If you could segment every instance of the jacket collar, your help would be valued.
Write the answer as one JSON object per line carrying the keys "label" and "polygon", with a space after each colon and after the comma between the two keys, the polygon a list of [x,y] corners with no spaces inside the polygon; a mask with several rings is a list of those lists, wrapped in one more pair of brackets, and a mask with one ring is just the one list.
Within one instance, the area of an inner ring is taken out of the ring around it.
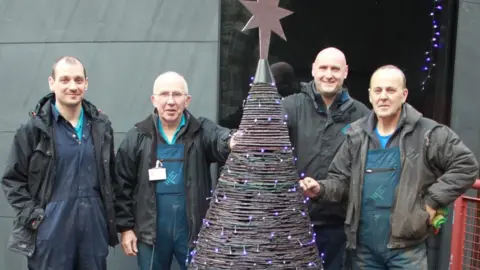
{"label": "jacket collar", "polygon": [[[422,116],[422,114],[409,104],[405,103],[402,107],[402,111],[401,114],[400,119],[397,126],[397,130],[402,129],[408,130],[412,130],[417,122]],[[369,114],[365,121],[365,125],[363,125],[363,129],[369,134],[373,134],[375,128],[377,123],[377,116],[372,109],[372,113]]]}
{"label": "jacket collar", "polygon": [[[326,113],[327,109],[325,104],[320,94],[316,90],[315,84],[313,80],[307,84],[303,84],[302,92],[308,95],[312,99],[315,109],[319,112]],[[342,110],[343,109],[342,105],[346,103],[351,100],[350,96],[347,89],[344,86],[337,95],[334,101],[330,107],[333,111],[338,109]]]}
{"label": "jacket collar", "polygon": [[[52,108],[55,101],[55,93],[49,93],[41,98],[37,103],[34,110],[30,111],[29,115],[34,118],[34,124],[41,129],[48,133],[48,129],[52,124],[53,119]],[[85,115],[92,121],[96,121],[107,122],[108,118],[97,109],[97,107],[87,100],[83,99],[82,102],[82,107]]]}
{"label": "jacket collar", "polygon": [[[136,129],[140,132],[146,134],[150,136],[156,132],[156,124],[158,120],[158,111],[155,109],[152,114],[151,114],[145,119],[135,124]],[[200,123],[188,110],[184,110],[184,114],[186,118],[186,123],[185,125],[186,133],[192,134],[196,132],[200,127]]]}

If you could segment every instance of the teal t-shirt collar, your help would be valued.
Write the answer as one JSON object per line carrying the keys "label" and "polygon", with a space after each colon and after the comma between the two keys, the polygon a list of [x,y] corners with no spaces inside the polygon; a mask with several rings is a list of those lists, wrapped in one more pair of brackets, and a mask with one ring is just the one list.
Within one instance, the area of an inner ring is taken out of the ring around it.
{"label": "teal t-shirt collar", "polygon": [[160,134],[167,144],[175,144],[177,137],[178,133],[182,127],[184,127],[186,123],[186,119],[185,114],[182,114],[182,117],[179,125],[176,130],[172,139],[172,141],[170,141],[164,132],[160,119],[160,117],[158,117],[158,121],[157,123],[159,131]]}
{"label": "teal t-shirt collar", "polygon": [[[74,127],[77,137],[81,140],[83,133],[84,112],[84,111],[83,107],[81,107],[79,118],[77,123],[75,127]],[[54,111],[54,115],[56,121],[57,120],[60,115],[60,113],[55,103],[53,107]]]}

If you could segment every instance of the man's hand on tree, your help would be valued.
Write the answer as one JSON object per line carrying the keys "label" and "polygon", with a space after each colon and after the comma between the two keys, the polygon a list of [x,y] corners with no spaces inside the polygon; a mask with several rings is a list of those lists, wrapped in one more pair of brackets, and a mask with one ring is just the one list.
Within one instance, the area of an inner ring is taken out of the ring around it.
{"label": "man's hand on tree", "polygon": [[300,180],[299,181],[300,187],[303,189],[304,193],[304,195],[310,198],[314,198],[318,196],[320,192],[320,185],[315,179],[308,177],[305,178]]}

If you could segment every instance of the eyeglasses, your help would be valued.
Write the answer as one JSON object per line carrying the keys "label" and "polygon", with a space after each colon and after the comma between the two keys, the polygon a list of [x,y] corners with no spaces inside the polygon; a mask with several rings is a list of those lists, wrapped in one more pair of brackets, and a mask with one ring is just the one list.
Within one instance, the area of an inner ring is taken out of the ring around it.
{"label": "eyeglasses", "polygon": [[160,97],[162,99],[167,99],[171,97],[176,100],[176,99],[180,99],[182,97],[188,95],[180,92],[172,92],[164,91],[166,92],[156,93],[153,95]]}

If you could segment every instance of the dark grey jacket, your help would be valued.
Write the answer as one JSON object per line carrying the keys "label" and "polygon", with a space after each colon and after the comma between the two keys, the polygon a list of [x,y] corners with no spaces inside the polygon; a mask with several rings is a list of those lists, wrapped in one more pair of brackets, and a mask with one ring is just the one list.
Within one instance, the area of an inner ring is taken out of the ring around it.
{"label": "dark grey jacket", "polygon": [[[156,216],[157,218],[155,183],[149,181],[148,170],[155,166],[158,134],[156,123],[158,118],[157,114],[153,114],[137,124],[127,134],[119,148],[116,157],[116,171],[119,187],[116,198],[117,222],[117,228],[119,232],[134,230],[138,240],[151,245],[155,243],[156,235]],[[194,117],[186,111],[186,125],[179,133],[179,140],[185,144],[184,172],[187,214],[189,229],[189,243],[191,247],[199,232],[210,201],[206,199],[211,196],[212,184],[210,170],[211,163],[224,162],[228,156],[229,151],[230,130],[219,126],[207,119]]]}
{"label": "dark grey jacket", "polygon": [[[431,231],[428,224],[429,216],[425,209],[425,204],[435,209],[449,205],[472,186],[478,174],[478,164],[474,155],[462,142],[451,129],[423,116],[407,103],[403,108],[397,131],[392,136],[392,144],[399,145],[401,158],[401,173],[391,217],[391,234],[388,248],[403,248],[416,245],[424,241],[429,235]],[[378,148],[379,144],[374,134],[374,129],[376,125],[376,117],[373,112],[367,116],[353,123],[345,141],[331,164],[326,180],[319,181],[321,185],[321,192],[319,197],[331,201],[339,201],[348,195],[348,205],[345,223],[347,239],[347,248],[355,249],[361,209],[361,198],[367,151],[373,148]]]}
{"label": "dark grey jacket", "polygon": [[[307,176],[316,179],[321,179],[325,178],[330,164],[346,136],[344,132],[351,123],[366,115],[369,111],[365,105],[358,101],[350,97],[346,89],[342,90],[328,110],[326,108],[320,95],[316,93],[313,81],[302,85],[302,92],[287,97],[281,102],[288,118],[287,122],[291,142],[294,149],[294,154],[297,158],[296,167],[300,177],[302,178]],[[343,227],[346,210],[346,203],[340,203],[309,201],[309,208],[310,216],[314,225],[327,225]]]}
{"label": "dark grey jacket", "polygon": [[[44,209],[51,198],[56,169],[55,139],[53,133],[51,105],[55,97],[52,93],[40,99],[28,122],[18,129],[15,135],[2,180],[2,187],[5,193],[7,200],[13,208],[16,214],[14,221],[12,235],[7,246],[12,250],[30,257],[34,253],[36,238],[36,230],[45,216]],[[97,162],[99,183],[101,188],[101,195],[104,203],[109,234],[109,245],[114,246],[119,243],[115,226],[114,191],[116,184],[114,172],[114,150],[113,131],[109,119],[92,104],[84,99],[83,104],[84,112],[89,120]]]}

